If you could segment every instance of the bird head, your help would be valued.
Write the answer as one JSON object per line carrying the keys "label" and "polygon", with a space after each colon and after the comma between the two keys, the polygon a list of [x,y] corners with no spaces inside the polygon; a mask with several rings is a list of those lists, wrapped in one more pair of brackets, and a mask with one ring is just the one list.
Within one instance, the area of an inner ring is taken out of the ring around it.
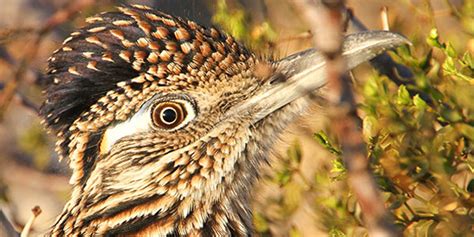
{"label": "bird head", "polygon": [[[324,58],[316,51],[311,49],[280,60],[271,60],[256,56],[230,36],[213,28],[205,28],[192,21],[174,17],[141,5],[119,7],[117,12],[107,12],[87,19],[88,25],[73,33],[49,59],[48,78],[49,84],[46,90],[46,100],[41,109],[45,125],[58,137],[57,150],[59,156],[68,159],[72,172],[71,183],[73,187],[71,198],[53,228],[52,235],[87,234],[147,233],[172,234],[251,235],[251,213],[249,209],[250,190],[259,173],[260,166],[267,161],[267,152],[282,130],[307,107],[314,92],[325,85]],[[402,36],[388,32],[368,32],[347,36],[344,43],[343,52],[350,69],[387,49],[406,42]]]}

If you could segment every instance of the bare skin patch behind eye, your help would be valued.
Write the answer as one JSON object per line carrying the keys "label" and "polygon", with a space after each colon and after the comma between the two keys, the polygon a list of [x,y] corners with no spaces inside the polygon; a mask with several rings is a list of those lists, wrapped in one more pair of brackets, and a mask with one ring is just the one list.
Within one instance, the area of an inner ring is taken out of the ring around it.
{"label": "bare skin patch behind eye", "polygon": [[186,112],[184,117],[179,125],[174,127],[168,130],[176,130],[181,128],[185,126],[196,117],[195,109],[191,102],[183,99],[171,99],[170,101],[164,100],[165,101],[156,100],[156,97],[147,102],[142,106],[138,112],[129,119],[112,125],[107,128],[102,137],[99,148],[99,154],[102,155],[106,154],[112,149],[113,145],[123,138],[129,136],[140,133],[153,131],[157,130],[156,126],[153,126],[153,123],[151,115],[152,111],[151,110],[153,106],[157,103],[165,103],[172,102],[182,104],[183,108]]}
{"label": "bare skin patch behind eye", "polygon": [[138,133],[145,132],[151,130],[150,123],[150,117],[148,113],[148,109],[146,107],[144,111],[140,110],[132,118],[126,121],[121,122],[110,127],[106,130],[102,138],[100,145],[100,154],[102,155],[108,153],[111,149],[114,144],[119,140],[125,137]]}

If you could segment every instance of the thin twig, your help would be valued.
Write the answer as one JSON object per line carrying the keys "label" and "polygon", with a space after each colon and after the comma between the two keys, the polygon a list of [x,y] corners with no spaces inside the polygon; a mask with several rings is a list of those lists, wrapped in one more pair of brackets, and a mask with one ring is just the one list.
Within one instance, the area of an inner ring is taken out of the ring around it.
{"label": "thin twig", "polygon": [[11,29],[1,29],[0,32],[0,45],[5,44],[14,40],[18,38],[18,37],[22,37],[28,35],[37,33],[37,30],[33,27],[23,27],[25,28]]}
{"label": "thin twig", "polygon": [[17,65],[17,62],[13,57],[7,50],[6,48],[1,45],[0,46],[0,60],[2,60],[11,65]]}
{"label": "thin twig", "polygon": [[450,0],[445,0],[446,6],[447,4],[450,10],[451,15],[457,18],[457,19],[461,19],[463,16],[454,5]]}
{"label": "thin twig", "polygon": [[383,6],[381,9],[381,13],[380,13],[382,25],[383,30],[388,31],[390,30],[388,19],[388,8],[387,6]]}
{"label": "thin twig", "polygon": [[36,218],[40,215],[42,211],[40,207],[39,206],[35,206],[31,211],[32,211],[32,214],[27,222],[24,227],[22,231],[20,236],[22,237],[26,237],[28,236],[32,226]]}
{"label": "thin twig", "polygon": [[305,31],[307,32],[303,32],[294,36],[287,37],[279,39],[275,44],[281,44],[289,41],[302,40],[311,40],[313,37],[313,33],[310,31]]}
{"label": "thin twig", "polygon": [[3,119],[5,113],[8,106],[16,93],[16,89],[19,83],[22,79],[24,75],[27,68],[28,61],[32,58],[28,57],[25,57],[19,64],[16,68],[15,72],[15,76],[6,83],[2,91],[2,94],[0,94],[0,120]]}
{"label": "thin twig", "polygon": [[[20,92],[16,92],[13,98],[14,102],[15,102],[27,109],[31,111],[32,113],[37,115],[39,112],[39,107],[29,99],[21,93]],[[2,92],[4,88],[4,83],[1,83],[0,81],[0,92]]]}
{"label": "thin twig", "polygon": [[[36,35],[24,57],[20,61],[13,65],[15,69],[14,77],[7,81],[0,97],[0,120],[3,119],[6,109],[16,94],[16,90],[19,84],[24,78],[26,73],[29,69],[30,62],[36,58],[39,49],[42,41],[47,34],[58,25],[62,24],[71,19],[81,10],[95,3],[95,0],[77,0],[72,2],[64,8],[58,11],[45,22]],[[4,57],[5,56],[4,51],[0,51]],[[10,58],[6,58],[7,61]]]}
{"label": "thin twig", "polygon": [[25,96],[22,94],[17,92],[14,97],[14,101],[34,114],[37,115],[39,114],[39,106],[34,103]]}
{"label": "thin twig", "polygon": [[57,11],[54,15],[49,18],[39,32],[39,36],[45,34],[49,32],[57,26],[62,24],[69,20],[70,20],[75,16],[82,10],[90,6],[96,2],[97,1],[91,0],[77,0],[72,2],[63,8]]}
{"label": "thin twig", "polygon": [[322,0],[319,6],[314,1],[308,0],[294,0],[293,3],[306,19],[315,35],[314,36],[314,45],[326,57],[326,66],[328,82],[328,99],[333,106],[330,110],[331,129],[337,136],[340,142],[343,152],[342,157],[347,168],[348,174],[348,181],[361,207],[367,229],[370,236],[399,236],[400,234],[393,224],[392,219],[386,210],[378,188],[374,179],[368,169],[368,164],[367,155],[360,128],[360,119],[357,115],[357,107],[351,87],[350,80],[345,72],[346,68],[346,63],[341,54],[344,25],[342,12],[345,8],[343,0],[339,1],[335,0],[329,1]]}

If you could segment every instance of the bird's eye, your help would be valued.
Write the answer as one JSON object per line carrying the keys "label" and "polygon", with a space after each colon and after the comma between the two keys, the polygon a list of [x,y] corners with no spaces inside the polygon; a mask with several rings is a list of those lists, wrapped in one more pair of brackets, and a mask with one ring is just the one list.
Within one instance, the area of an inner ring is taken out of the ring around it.
{"label": "bird's eye", "polygon": [[155,105],[152,109],[152,118],[153,124],[157,127],[161,129],[172,129],[176,128],[182,124],[185,119],[187,115],[186,108],[183,104],[176,102],[162,102]]}

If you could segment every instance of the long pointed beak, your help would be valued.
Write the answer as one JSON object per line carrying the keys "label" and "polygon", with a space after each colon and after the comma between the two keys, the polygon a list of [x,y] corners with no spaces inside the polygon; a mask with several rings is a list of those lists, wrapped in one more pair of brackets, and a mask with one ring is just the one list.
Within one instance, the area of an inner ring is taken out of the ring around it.
{"label": "long pointed beak", "polygon": [[[257,113],[254,117],[256,122],[273,112],[297,99],[317,90],[324,86],[327,82],[325,67],[325,60],[323,55],[314,49],[311,49],[288,56],[274,63],[275,71],[274,77],[280,78],[271,78],[260,92],[245,102],[238,110],[243,111],[254,111]],[[371,59],[388,49],[410,43],[406,38],[398,34],[386,31],[369,31],[349,35],[344,38],[342,55],[347,63],[347,70],[350,70],[362,63]]]}

